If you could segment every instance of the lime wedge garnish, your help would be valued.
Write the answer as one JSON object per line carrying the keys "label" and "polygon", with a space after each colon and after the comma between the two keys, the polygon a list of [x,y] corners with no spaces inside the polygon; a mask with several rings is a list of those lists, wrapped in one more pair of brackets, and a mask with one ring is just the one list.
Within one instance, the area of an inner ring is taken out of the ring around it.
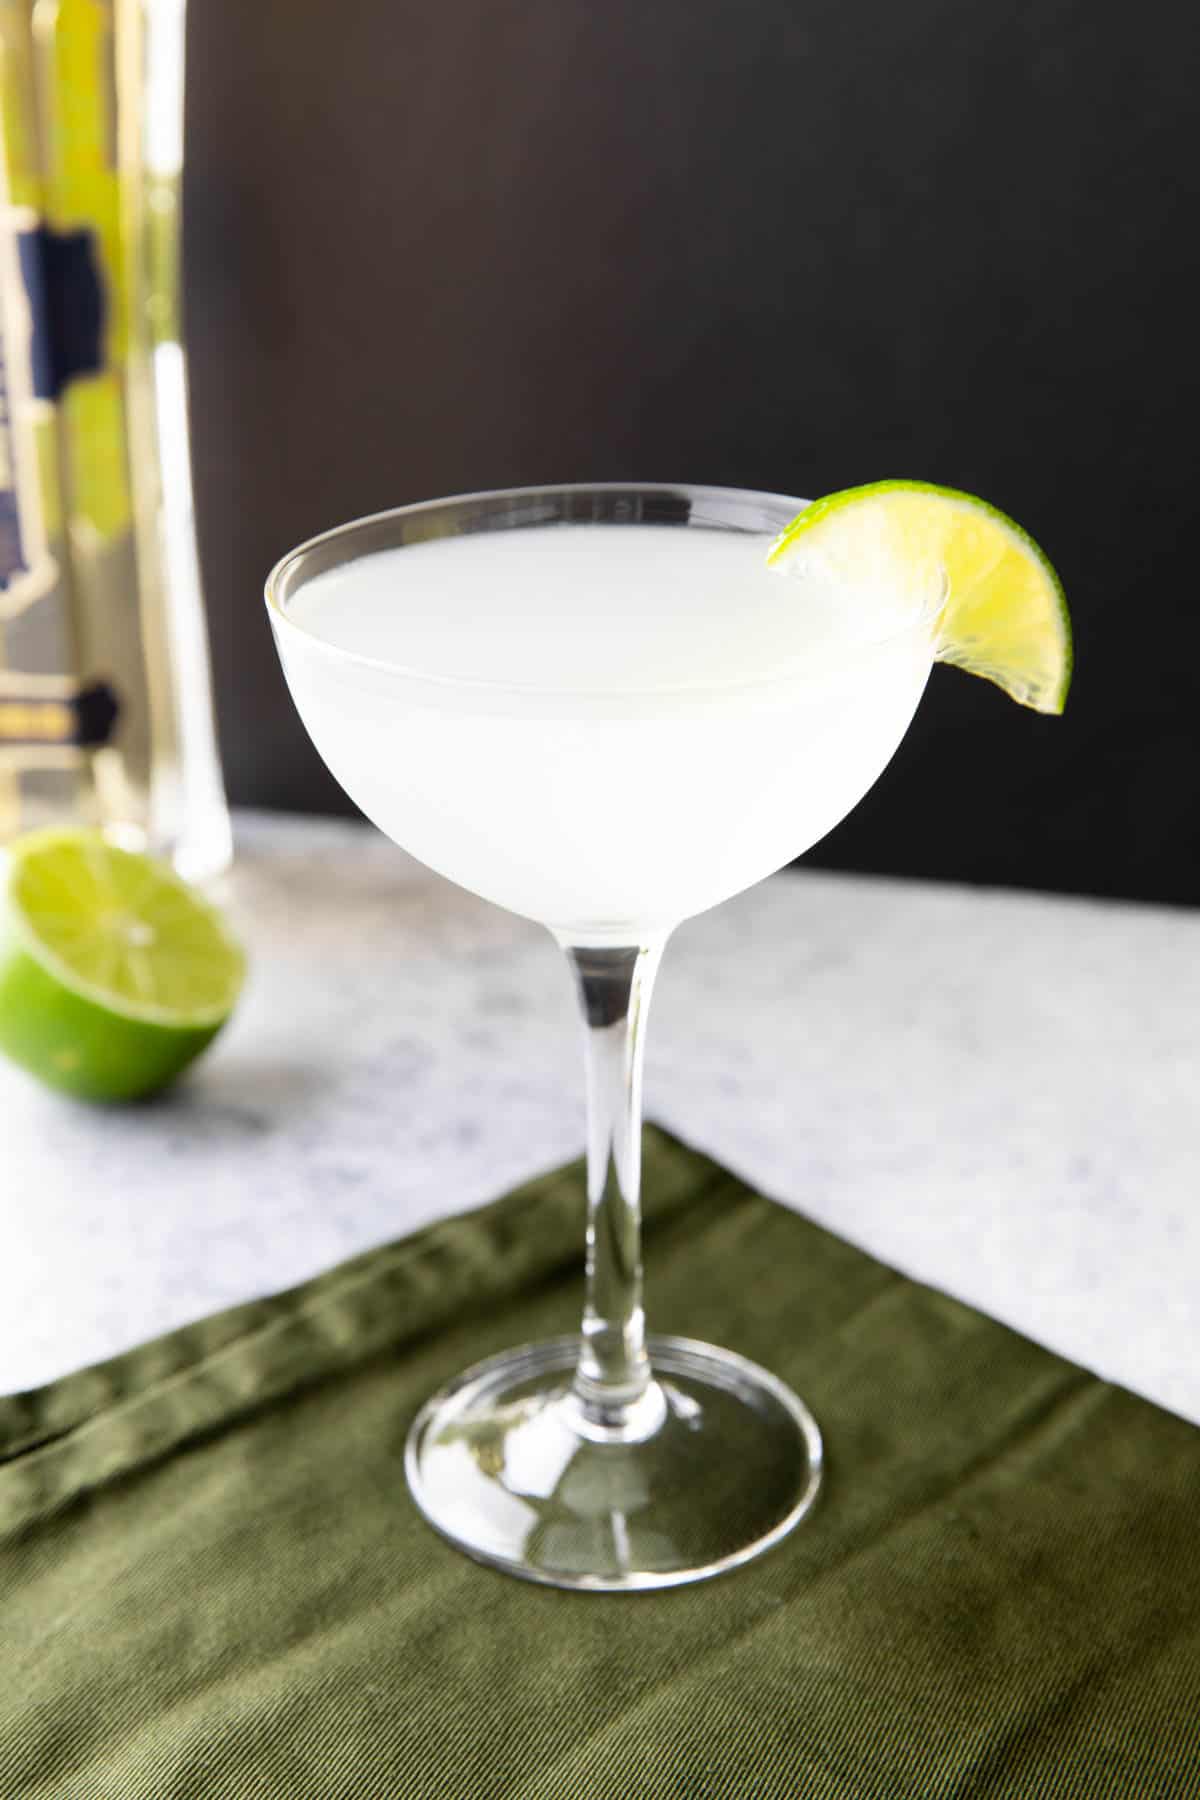
{"label": "lime wedge garnish", "polygon": [[779,536],[768,555],[770,564],[803,576],[809,568],[818,578],[856,590],[884,587],[902,598],[909,615],[928,617],[937,658],[993,681],[1015,700],[1042,713],[1061,714],[1070,683],[1073,659],[1070,619],[1061,583],[1041,548],[1011,518],[975,496],[924,482],[892,480],[838,492],[810,504]]}
{"label": "lime wedge garnish", "polygon": [[159,1089],[180,1073],[208,1044],[232,1012],[244,979],[244,955],[217,911],[162,863],[112,846],[96,831],[55,830],[33,833],[10,846],[0,906],[0,1050],[43,1081],[88,1099],[134,1099]]}

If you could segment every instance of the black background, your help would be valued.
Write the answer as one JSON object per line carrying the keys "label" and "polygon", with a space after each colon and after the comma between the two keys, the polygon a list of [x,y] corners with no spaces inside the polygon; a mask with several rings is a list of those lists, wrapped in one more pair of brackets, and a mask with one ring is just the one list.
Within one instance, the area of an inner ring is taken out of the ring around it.
{"label": "black background", "polygon": [[198,509],[227,773],[235,800],[318,811],[349,808],[295,720],[273,657],[259,595],[266,568],[292,543],[344,518],[444,492],[548,480],[638,478],[743,484],[811,494],[890,475],[921,476],[983,493],[1028,526],[1060,567],[1077,623],[1077,682],[1063,721],[1036,719],[957,671],[940,670],[895,763],[856,813],[812,854],[827,865],[1191,902],[1200,899],[1196,478],[1197,30],[1190,5],[1069,0],[1012,6],[945,0],[603,0],[338,0],[207,0],[190,8],[186,268]]}

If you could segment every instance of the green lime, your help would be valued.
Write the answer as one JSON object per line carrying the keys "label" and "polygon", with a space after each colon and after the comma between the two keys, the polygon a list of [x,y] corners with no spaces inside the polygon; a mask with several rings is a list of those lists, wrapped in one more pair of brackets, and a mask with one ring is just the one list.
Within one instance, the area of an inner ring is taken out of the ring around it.
{"label": "green lime", "polygon": [[231,1014],[244,980],[245,956],[217,911],[162,862],[111,846],[97,831],[55,829],[31,833],[10,846],[0,902],[0,1047],[18,1064],[47,1083],[83,1098],[115,1101],[142,1097],[166,1085],[202,1052]]}
{"label": "green lime", "polygon": [[768,562],[802,575],[808,562],[825,576],[857,587],[884,584],[926,612],[935,633],[936,657],[993,681],[1017,701],[1042,713],[1061,714],[1070,684],[1073,661],[1071,625],[1062,585],[1049,560],[1026,532],[998,509],[971,495],[924,482],[891,480],[838,492],[812,503],[792,521],[772,546]]}

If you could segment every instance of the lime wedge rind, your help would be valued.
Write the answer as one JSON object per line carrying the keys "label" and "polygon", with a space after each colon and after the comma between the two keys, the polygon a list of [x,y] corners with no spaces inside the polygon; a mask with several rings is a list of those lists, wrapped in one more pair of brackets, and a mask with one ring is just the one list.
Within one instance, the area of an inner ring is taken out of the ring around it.
{"label": "lime wedge rind", "polygon": [[[928,554],[944,551],[939,602],[930,619],[935,659],[956,665],[995,684],[1017,702],[1045,714],[1061,714],[1070,686],[1074,663],[1073,636],[1063,585],[1048,557],[1027,531],[1001,509],[968,493],[929,482],[892,479],[843,490],[812,502],[779,535],[768,553],[768,562],[777,565],[842,528],[862,527],[870,512],[904,509],[909,519],[897,542],[907,543],[910,536]],[[848,537],[841,550],[853,556],[853,537]],[[954,580],[947,570],[956,564]]]}

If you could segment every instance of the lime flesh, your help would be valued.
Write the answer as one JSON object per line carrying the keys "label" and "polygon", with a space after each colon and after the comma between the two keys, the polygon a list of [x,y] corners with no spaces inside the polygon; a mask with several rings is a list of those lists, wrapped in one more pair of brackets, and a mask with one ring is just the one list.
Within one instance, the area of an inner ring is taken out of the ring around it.
{"label": "lime flesh", "polygon": [[883,585],[902,595],[911,610],[928,618],[937,658],[994,682],[1019,703],[1049,715],[1063,712],[1073,666],[1072,628],[1062,585],[1049,560],[1030,536],[1008,516],[973,495],[923,482],[892,480],[841,491],[812,503],[791,522],[769,551],[769,564],[800,576],[810,572],[853,589]]}
{"label": "lime flesh", "polygon": [[0,1047],[12,1060],[48,1084],[89,1100],[137,1099],[167,1085],[204,1050],[231,1014],[244,980],[245,957],[218,912],[163,863],[111,846],[98,832],[67,830],[34,833],[11,846],[0,908]]}

